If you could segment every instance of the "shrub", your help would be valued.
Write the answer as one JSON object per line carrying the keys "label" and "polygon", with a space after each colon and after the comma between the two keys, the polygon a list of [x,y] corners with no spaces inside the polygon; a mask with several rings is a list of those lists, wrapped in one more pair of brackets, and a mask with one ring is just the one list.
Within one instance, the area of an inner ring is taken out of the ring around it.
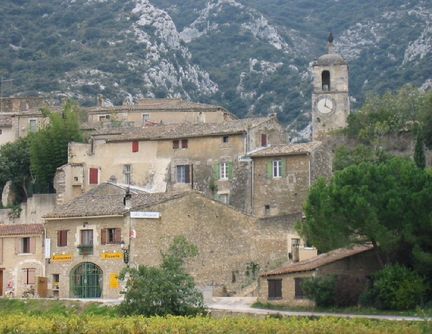
{"label": "shrub", "polygon": [[325,276],[323,277],[317,277],[306,279],[303,284],[302,288],[304,293],[306,297],[314,301],[318,307],[324,307],[333,306],[335,303],[335,298],[336,278],[333,276]]}
{"label": "shrub", "polygon": [[414,308],[422,302],[422,297],[426,292],[427,286],[422,277],[421,277],[416,273],[405,267],[398,265],[391,266],[388,266],[376,273],[373,277],[373,284],[362,298],[362,302],[376,307],[382,309],[405,310]]}

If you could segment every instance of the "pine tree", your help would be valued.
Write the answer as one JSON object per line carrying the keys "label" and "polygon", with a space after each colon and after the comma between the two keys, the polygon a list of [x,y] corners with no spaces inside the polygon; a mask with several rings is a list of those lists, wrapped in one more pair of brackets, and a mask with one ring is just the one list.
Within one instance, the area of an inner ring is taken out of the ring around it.
{"label": "pine tree", "polygon": [[414,160],[418,168],[424,169],[426,165],[426,159],[424,149],[424,141],[423,136],[421,131],[419,129],[417,136],[414,154]]}

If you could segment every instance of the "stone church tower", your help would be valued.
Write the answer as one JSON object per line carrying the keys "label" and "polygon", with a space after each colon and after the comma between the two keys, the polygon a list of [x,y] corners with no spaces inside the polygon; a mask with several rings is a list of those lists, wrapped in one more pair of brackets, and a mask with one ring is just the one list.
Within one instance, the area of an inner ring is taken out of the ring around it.
{"label": "stone church tower", "polygon": [[328,40],[328,53],[321,56],[314,62],[312,67],[313,71],[312,113],[312,140],[322,140],[326,133],[330,131],[346,127],[347,125],[347,118],[350,112],[348,79],[349,72],[348,65],[341,55],[337,54],[334,49],[332,33],[330,33]]}

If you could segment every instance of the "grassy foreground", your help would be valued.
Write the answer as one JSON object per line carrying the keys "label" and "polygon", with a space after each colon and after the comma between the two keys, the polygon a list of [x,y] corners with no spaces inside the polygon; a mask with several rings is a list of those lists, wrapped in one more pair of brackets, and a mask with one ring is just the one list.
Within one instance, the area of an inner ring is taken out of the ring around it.
{"label": "grassy foreground", "polygon": [[235,334],[240,333],[244,334],[263,333],[274,334],[278,333],[307,334],[323,333],[334,334],[344,333],[355,334],[381,334],[385,333],[416,334],[431,333],[432,327],[426,323],[415,323],[361,320],[353,320],[330,318],[323,318],[316,320],[302,318],[278,319],[274,318],[262,319],[247,317],[233,317],[221,319],[205,318],[167,317],[163,318],[159,317],[147,318],[141,317],[115,318],[104,316],[52,316],[12,315],[1,316],[0,325],[0,333],[31,334],[58,333],[65,334],[70,333],[85,334],[125,333],[168,334],[172,333],[197,334],[230,333]]}

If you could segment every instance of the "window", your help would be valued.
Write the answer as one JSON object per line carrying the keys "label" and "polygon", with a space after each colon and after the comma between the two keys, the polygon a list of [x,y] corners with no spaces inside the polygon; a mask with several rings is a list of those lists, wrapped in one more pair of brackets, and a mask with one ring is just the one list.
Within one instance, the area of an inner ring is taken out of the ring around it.
{"label": "window", "polygon": [[109,244],[120,244],[121,242],[121,229],[119,228],[107,228],[101,230],[101,243],[102,245]]}
{"label": "window", "polygon": [[179,147],[179,140],[173,140],[173,149],[178,149]]}
{"label": "window", "polygon": [[181,142],[181,148],[188,148],[188,139],[182,139]]}
{"label": "window", "polygon": [[99,182],[99,169],[97,168],[90,168],[89,171],[89,183],[92,184],[98,184]]}
{"label": "window", "polygon": [[135,153],[139,151],[139,142],[137,141],[133,141],[132,144],[132,152]]}
{"label": "window", "polygon": [[173,140],[173,149],[177,149],[180,148],[184,149],[188,148],[188,139],[184,139],[180,140]]}
{"label": "window", "polygon": [[178,165],[176,168],[176,179],[177,183],[190,183],[190,165]]}
{"label": "window", "polygon": [[99,121],[101,121],[101,122],[110,120],[110,115],[100,115],[99,117]]}
{"label": "window", "polygon": [[31,238],[29,237],[25,237],[21,239],[21,253],[31,253]]}
{"label": "window", "polygon": [[273,166],[273,178],[280,178],[282,175],[282,161],[280,160],[273,160],[272,164]]}
{"label": "window", "polygon": [[93,246],[93,230],[82,230],[80,231],[81,237],[81,241],[80,245],[83,246]]}
{"label": "window", "polygon": [[123,171],[125,183],[126,184],[130,185],[132,180],[131,179],[131,165],[129,164],[127,164],[123,166]]}
{"label": "window", "polygon": [[294,278],[295,282],[295,299],[303,299],[304,297],[303,291],[302,287],[304,279],[302,278]]}
{"label": "window", "polygon": [[266,204],[268,205],[265,205],[264,210],[265,215],[269,215],[270,213],[270,205]]}
{"label": "window", "polygon": [[148,113],[144,113],[142,116],[143,121],[143,125],[145,125],[147,121],[151,120],[150,119],[150,115]]}
{"label": "window", "polygon": [[53,281],[52,286],[53,290],[59,290],[60,276],[60,274],[53,274],[52,277],[53,277]]}
{"label": "window", "polygon": [[224,143],[228,143],[229,139],[229,136],[223,136],[222,141]]}
{"label": "window", "polygon": [[269,279],[268,282],[268,298],[271,299],[281,299],[282,297],[282,279]]}
{"label": "window", "polygon": [[329,91],[331,90],[330,81],[330,72],[326,70],[322,72],[322,90],[325,91]]}
{"label": "window", "polygon": [[268,143],[268,141],[267,134],[261,134],[261,145],[262,147],[266,147]]}
{"label": "window", "polygon": [[223,162],[221,163],[220,164],[220,179],[227,180],[228,178],[228,164],[227,162]]}
{"label": "window", "polygon": [[57,231],[57,246],[59,247],[63,247],[67,246],[67,238],[68,230],[61,230]]}
{"label": "window", "polygon": [[229,202],[229,194],[219,194],[218,197],[219,197],[219,201],[225,204],[228,204]]}
{"label": "window", "polygon": [[36,132],[37,130],[37,119],[30,119],[29,122],[29,131],[32,132]]}
{"label": "window", "polygon": [[24,268],[23,270],[24,280],[24,284],[35,284],[36,282],[35,277],[36,269],[34,268]]}

